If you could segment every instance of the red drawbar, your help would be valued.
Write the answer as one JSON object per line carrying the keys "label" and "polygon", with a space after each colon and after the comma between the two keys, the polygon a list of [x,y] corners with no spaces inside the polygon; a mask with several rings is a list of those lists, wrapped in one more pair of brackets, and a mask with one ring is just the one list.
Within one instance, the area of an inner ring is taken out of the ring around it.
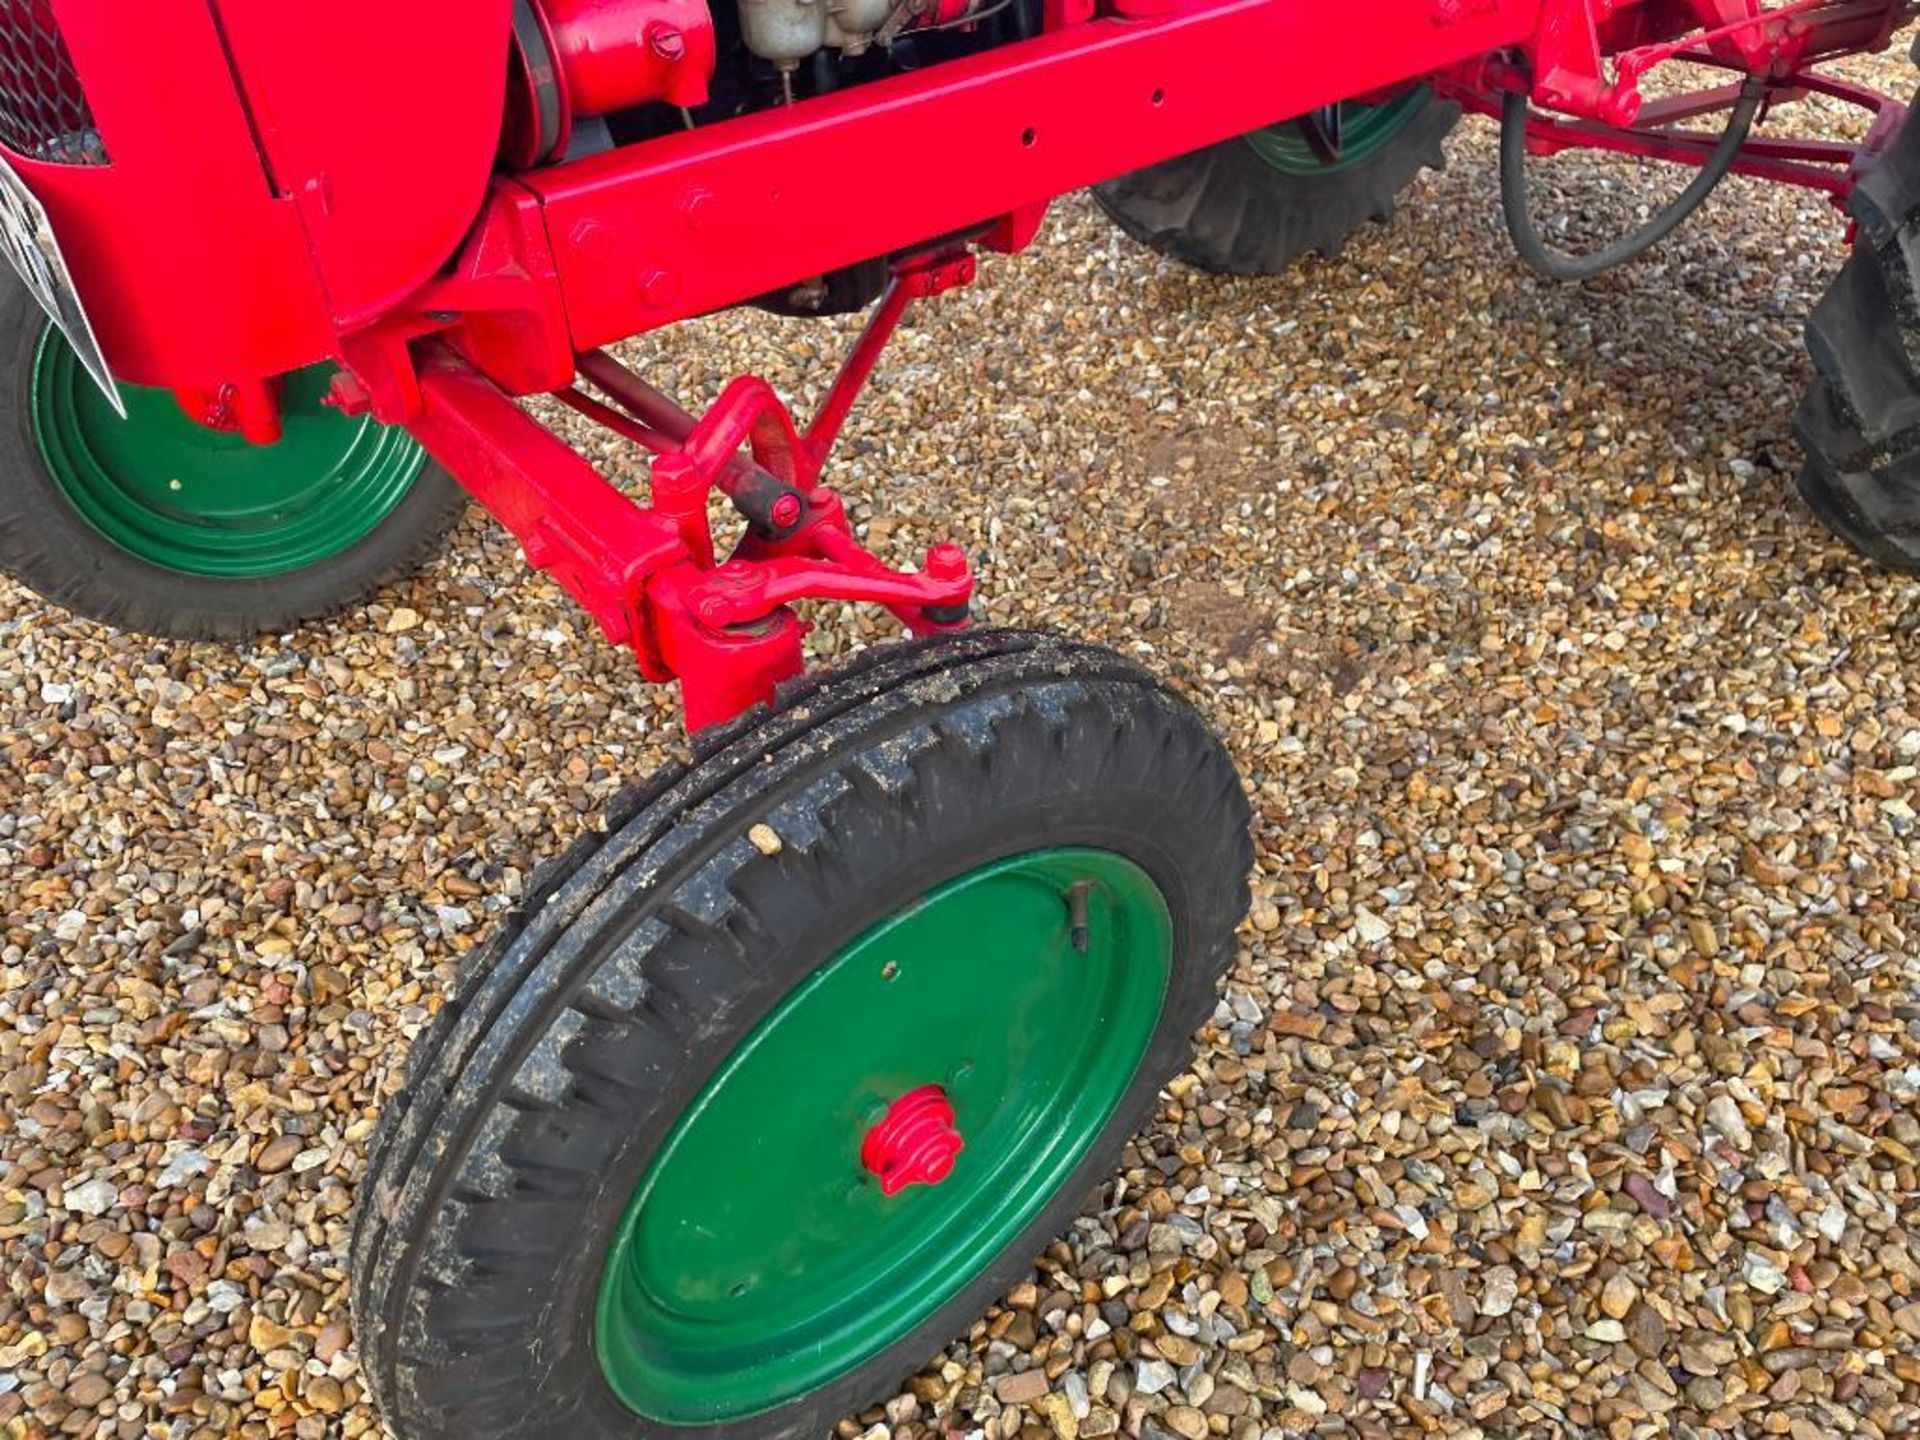
{"label": "red drawbar", "polygon": [[956,1115],[942,1087],[929,1084],[906,1093],[896,1099],[883,1119],[869,1130],[862,1144],[861,1159],[865,1168],[879,1179],[882,1193],[889,1197],[914,1184],[939,1184],[950,1175],[964,1142],[956,1126]]}

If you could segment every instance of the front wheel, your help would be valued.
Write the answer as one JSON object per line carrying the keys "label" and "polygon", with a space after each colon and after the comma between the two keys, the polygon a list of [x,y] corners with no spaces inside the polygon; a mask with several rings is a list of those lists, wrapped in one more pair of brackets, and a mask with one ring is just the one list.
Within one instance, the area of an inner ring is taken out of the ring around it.
{"label": "front wheel", "polygon": [[1095,187],[1094,195],[1103,208],[1132,237],[1170,257],[1210,272],[1269,275],[1282,274],[1308,253],[1334,254],[1368,222],[1385,222],[1422,169],[1444,165],[1443,142],[1458,120],[1461,108],[1420,85],[1376,104],[1349,102],[1194,151]]}
{"label": "front wheel", "polygon": [[9,269],[0,268],[0,568],[43,598],[119,629],[171,638],[238,638],[285,629],[344,608],[413,569],[437,549],[465,510],[464,492],[406,433],[322,405],[333,367],[320,365],[281,380],[284,438],[268,447],[200,426],[164,390],[122,386],[128,417],[118,415]]}
{"label": "front wheel", "polygon": [[885,1396],[1014,1282],[1111,1169],[1211,1009],[1242,910],[1250,858],[1247,806],[1233,766],[1199,717],[1151,677],[1108,651],[1037,636],[1001,632],[894,648],[735,728],[696,765],[664,777],[628,803],[526,903],[439,1014],[373,1147],[353,1249],[355,1322],[368,1382],[402,1440],[664,1437],[751,1440],[823,1436],[842,1415]]}

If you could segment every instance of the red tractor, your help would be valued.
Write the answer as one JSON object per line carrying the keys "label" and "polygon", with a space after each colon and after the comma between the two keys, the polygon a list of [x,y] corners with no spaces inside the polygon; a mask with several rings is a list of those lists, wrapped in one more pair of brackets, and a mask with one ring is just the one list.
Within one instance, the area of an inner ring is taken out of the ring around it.
{"label": "red tractor", "polygon": [[[1525,259],[1546,275],[1577,281],[1646,251],[1732,171],[1820,189],[1852,214],[1861,242],[1808,328],[1817,374],[1800,413],[1807,499],[1840,536],[1887,563],[1920,569],[1920,135],[1902,132],[1903,106],[1822,73],[1823,62],[1884,47],[1909,16],[1904,0],[749,0],[421,0],[305,7],[280,0],[0,0],[0,180],[9,253],[0,565],[52,600],[112,624],[172,637],[238,636],[327,614],[415,564],[476,498],[655,680],[679,682],[695,758],[631,791],[596,834],[548,869],[443,1003],[383,1121],[363,1184],[352,1265],[364,1376],[401,1437],[815,1436],[894,1386],[1009,1285],[1111,1167],[1211,1009],[1244,904],[1249,814],[1233,765],[1192,709],[1118,655],[1050,636],[968,629],[972,569],[952,544],[896,569],[861,545],[823,474],[838,430],[908,305],[971,281],[980,254],[1024,248],[1053,196],[1087,184],[1131,236],[1206,269],[1268,274],[1384,215],[1466,108],[1499,118],[1506,218]],[[670,322],[745,303],[801,315],[873,310],[817,416],[802,425],[761,378],[738,377],[696,417],[603,348]],[[1574,147],[1659,158],[1696,173],[1638,232],[1576,255],[1548,244],[1527,197],[1528,161]],[[880,604],[918,639],[804,678],[798,602]],[[645,495],[621,491],[520,404],[547,395],[652,455]],[[1769,112],[1814,92],[1862,108],[1857,145],[1762,135]]]}

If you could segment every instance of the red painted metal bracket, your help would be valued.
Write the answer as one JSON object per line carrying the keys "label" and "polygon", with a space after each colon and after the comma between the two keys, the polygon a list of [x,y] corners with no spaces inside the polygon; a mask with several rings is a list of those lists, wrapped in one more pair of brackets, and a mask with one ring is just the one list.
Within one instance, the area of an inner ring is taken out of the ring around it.
{"label": "red painted metal bracket", "polygon": [[[561,400],[651,452],[650,504],[637,504],[443,343],[427,347],[419,372],[420,410],[409,428],[520,541],[531,565],[548,573],[593,614],[610,639],[632,646],[648,679],[680,681],[687,725],[696,731],[773,697],[778,684],[801,671],[804,625],[791,606],[804,600],[879,603],[917,635],[963,629],[974,581],[963,550],[948,543],[930,548],[919,571],[893,570],[858,543],[837,494],[819,482],[820,471],[859,391],[912,300],[967,283],[974,275],[974,257],[960,250],[920,257],[900,267],[829,392],[818,416],[804,433],[767,382],[751,375],[734,379],[706,415],[697,419],[603,353],[581,357],[581,372],[609,401],[568,387]],[[726,560],[717,559],[708,501],[716,490],[729,498],[748,523]]]}
{"label": "red painted metal bracket", "polygon": [[530,565],[549,574],[595,618],[610,641],[634,646],[651,677],[668,678],[654,654],[642,594],[647,577],[685,556],[676,528],[666,519],[634,504],[586,461],[453,352],[443,347],[428,349],[419,370],[423,404],[410,430],[422,443],[520,542]]}
{"label": "red painted metal bracket", "polygon": [[[1814,74],[1797,74],[1781,87],[1769,87],[1770,104],[1814,92],[1863,109],[1871,117],[1867,132],[1859,142],[1819,141],[1788,136],[1756,135],[1744,144],[1731,173],[1822,192],[1843,206],[1865,164],[1878,154],[1897,132],[1908,110],[1905,104],[1878,92]],[[1719,87],[1661,100],[1646,107],[1636,125],[1623,129],[1535,114],[1528,121],[1528,152],[1546,157],[1568,149],[1597,150],[1692,166],[1702,165],[1715,149],[1719,135],[1671,128],[1679,121],[1726,111],[1733,103],[1739,87]],[[1474,108],[1487,110],[1486,102],[1476,99]]]}
{"label": "red painted metal bracket", "polygon": [[1684,0],[1697,24],[1665,38],[1612,49],[1612,78],[1606,72],[1610,23],[1644,19],[1645,12],[1607,0],[1548,0],[1535,40],[1519,49],[1524,65],[1504,56],[1484,57],[1435,78],[1439,89],[1480,113],[1499,119],[1505,93],[1524,90],[1539,107],[1528,117],[1528,150],[1545,157],[1571,149],[1597,150],[1686,165],[1704,165],[1719,143],[1720,134],[1680,129],[1684,122],[1726,113],[1739,97],[1739,84],[1711,86],[1647,101],[1640,84],[1657,65],[1677,62],[1767,78],[1766,115],[1811,93],[1861,108],[1871,117],[1868,131],[1858,143],[1821,141],[1757,133],[1748,139],[1732,167],[1732,173],[1821,191],[1843,205],[1864,165],[1891,139],[1906,114],[1906,105],[1884,94],[1820,74],[1811,67],[1819,61],[1882,49],[1906,14],[1884,0],[1800,0],[1763,11],[1751,0]]}
{"label": "red painted metal bracket", "polygon": [[189,417],[210,429],[239,434],[253,445],[273,445],[281,439],[283,430],[279,401],[279,384],[277,379],[225,383],[215,388],[182,388],[175,391],[176,402]]}
{"label": "red painted metal bracket", "polygon": [[[451,271],[378,326],[341,338],[338,352],[366,386],[376,416],[406,424],[418,402],[408,369],[408,347],[436,331],[506,391],[529,395],[566,386],[579,353],[939,235],[964,235],[989,248],[1014,251],[1031,240],[1051,195],[1338,99],[1380,93],[1424,74],[1480,110],[1496,113],[1504,91],[1524,87],[1545,110],[1534,129],[1538,147],[1590,147],[1696,164],[1712,145],[1675,129],[1676,102],[1644,102],[1639,84],[1653,66],[1676,59],[1771,75],[1777,101],[1812,91],[1868,102],[1807,70],[1815,60],[1880,47],[1905,11],[1891,0],[1800,0],[1763,12],[1755,0],[1354,0],[1336,7],[1271,0],[1136,0],[1076,19],[1060,10],[1055,29],[1032,40],[496,181],[487,212]],[[1743,173],[1846,194],[1861,150],[1756,135],[1739,165]],[[928,165],[925,135],[949,137],[945,165]],[[1712,91],[1683,102],[1706,114]],[[1312,53],[1312,67],[1279,61]],[[1898,112],[1884,107],[1881,137]]]}
{"label": "red painted metal bracket", "polygon": [[1661,8],[1618,0],[1544,0],[1534,32],[1519,48],[1526,66],[1518,81],[1498,56],[1485,57],[1475,68],[1492,71],[1510,88],[1525,88],[1539,108],[1624,131],[1641,122],[1647,102],[1640,83],[1657,66],[1677,59],[1711,64],[1780,82],[1807,69],[1815,60],[1882,49],[1905,18],[1903,6],[1883,0],[1793,0],[1767,8],[1756,0],[1678,0]]}

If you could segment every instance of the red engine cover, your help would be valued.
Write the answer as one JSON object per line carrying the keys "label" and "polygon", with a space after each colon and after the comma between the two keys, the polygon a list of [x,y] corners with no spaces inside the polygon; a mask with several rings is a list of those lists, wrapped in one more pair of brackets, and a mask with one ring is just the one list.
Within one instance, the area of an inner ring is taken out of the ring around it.
{"label": "red engine cover", "polygon": [[445,266],[482,209],[500,127],[511,0],[337,0],[323,7],[254,0],[50,0],[110,163],[75,165],[18,157],[14,163],[50,213],[111,367],[123,381],[201,389],[296,368],[330,354],[336,332],[376,317]]}
{"label": "red engine cover", "polygon": [[501,131],[511,0],[407,0],[400,4],[347,0],[292,5],[283,0],[216,0],[217,10],[276,191],[295,200],[309,239],[333,320],[343,329],[376,318],[444,266],[480,212]]}

